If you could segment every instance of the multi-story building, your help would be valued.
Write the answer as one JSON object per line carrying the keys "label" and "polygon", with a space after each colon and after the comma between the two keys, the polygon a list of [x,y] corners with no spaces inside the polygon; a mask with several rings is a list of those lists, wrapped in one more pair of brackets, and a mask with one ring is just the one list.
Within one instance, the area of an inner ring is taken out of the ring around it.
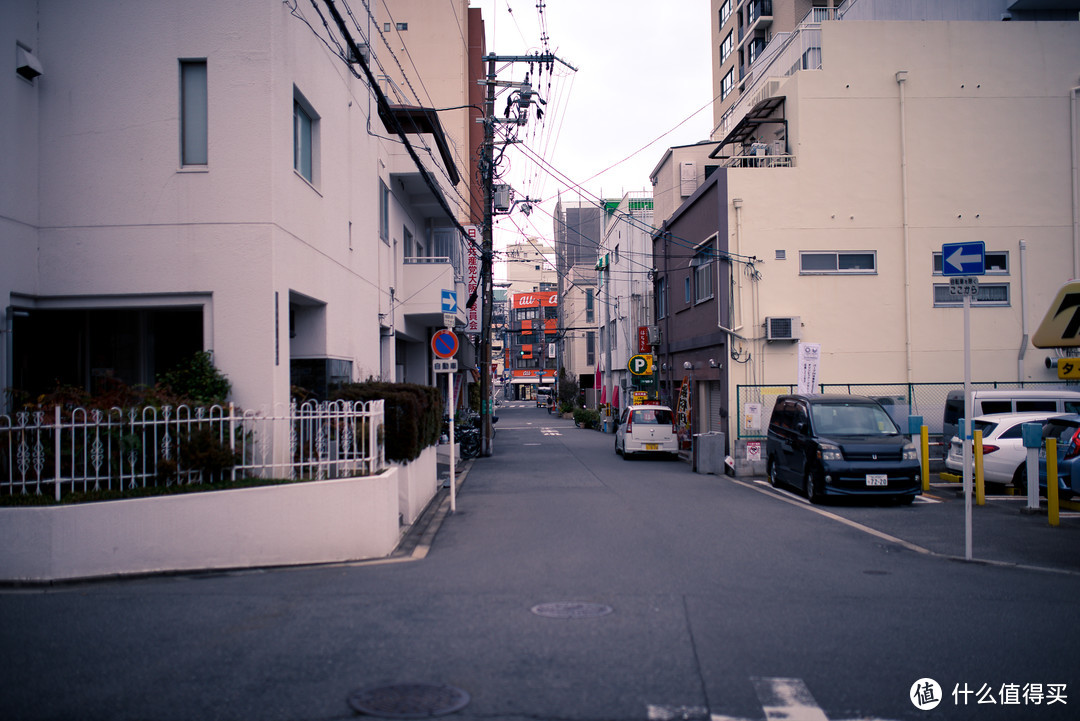
{"label": "multi-story building", "polygon": [[595,385],[595,373],[598,355],[599,307],[596,296],[597,280],[596,261],[607,215],[604,207],[593,202],[578,201],[564,201],[560,196],[554,216],[555,256],[556,260],[559,298],[559,348],[560,368],[565,369],[566,377],[577,384],[580,391],[579,398],[588,408],[596,408],[598,389]]}
{"label": "multi-story building", "polygon": [[[951,295],[941,267],[944,243],[984,241],[988,267],[971,311],[971,359],[973,380],[1020,382],[1057,380],[1027,338],[1063,282],[1080,274],[1080,191],[1074,174],[1080,152],[1080,23],[1076,22],[1080,3],[994,2],[923,4],[863,0],[840,5],[833,20],[810,15],[790,35],[777,36],[748,70],[746,87],[717,135],[715,148],[700,162],[699,187],[663,223],[654,245],[659,264],[656,287],[660,324],[683,328],[662,338],[661,360],[695,387],[697,433],[711,428],[698,385],[711,360],[721,366],[720,376],[703,382],[727,383],[718,415],[737,465],[751,460],[772,402],[762,389],[797,382],[800,344],[819,350],[819,383],[890,384],[957,383],[964,373],[961,298]],[[913,410],[933,428],[940,420],[940,405],[915,398]],[[653,173],[659,187],[673,182],[674,152]],[[953,22],[939,14],[962,6],[973,10],[972,21]],[[935,14],[924,20],[911,16],[912,9]]]}
{"label": "multi-story building", "polygon": [[557,372],[556,342],[558,317],[558,294],[554,290],[511,294],[511,303],[509,337],[506,366],[509,370],[514,400],[535,398],[536,388],[541,385],[554,385]]}
{"label": "multi-story building", "polygon": [[615,409],[624,407],[631,401],[634,385],[628,366],[629,358],[642,352],[639,330],[652,324],[655,316],[651,277],[654,265],[652,244],[653,200],[647,193],[633,192],[625,195],[621,200],[607,203],[605,210],[607,218],[596,264],[598,275],[598,296],[601,308],[600,351],[603,355],[601,378],[603,386],[601,398]]}
{"label": "multi-story building", "polygon": [[[404,45],[417,69],[439,64],[456,83],[425,83],[432,90],[381,102],[337,28],[325,28],[303,4],[258,1],[119,4],[103,0],[69,4],[19,0],[0,4],[0,38],[16,65],[0,78],[0,107],[8,130],[0,142],[0,297],[6,310],[0,336],[0,378],[5,386],[41,393],[59,382],[95,390],[115,381],[147,383],[194,351],[208,350],[232,383],[234,400],[244,408],[290,402],[290,386],[303,383],[319,393],[335,381],[381,378],[431,383],[430,332],[442,323],[440,291],[453,288],[464,298],[462,221],[469,217],[469,158],[467,113],[443,122],[430,106],[467,105],[471,61],[480,45],[461,43],[460,24],[479,20],[463,0],[418,12],[405,0],[379,4],[379,15],[348,19],[355,39],[371,39],[360,51],[371,67],[391,67]],[[423,171],[405,150],[405,139],[416,149]]]}

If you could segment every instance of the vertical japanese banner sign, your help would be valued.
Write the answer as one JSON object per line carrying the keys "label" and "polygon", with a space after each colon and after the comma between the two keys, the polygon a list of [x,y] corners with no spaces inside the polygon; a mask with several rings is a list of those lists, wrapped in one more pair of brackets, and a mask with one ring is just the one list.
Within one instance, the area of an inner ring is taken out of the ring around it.
{"label": "vertical japanese banner sign", "polygon": [[482,322],[483,289],[478,287],[482,265],[482,259],[480,247],[480,238],[477,226],[470,225],[465,227],[468,234],[469,242],[467,247],[466,270],[467,297],[476,292],[476,301],[471,308],[465,308],[466,320],[465,334],[480,335]]}
{"label": "vertical japanese banner sign", "polygon": [[798,350],[798,394],[818,393],[818,382],[820,358],[820,344],[804,343],[799,343]]}
{"label": "vertical japanese banner sign", "polygon": [[685,449],[690,448],[692,436],[691,382],[689,376],[684,376],[679,393],[676,414],[677,433],[680,443],[680,448]]}

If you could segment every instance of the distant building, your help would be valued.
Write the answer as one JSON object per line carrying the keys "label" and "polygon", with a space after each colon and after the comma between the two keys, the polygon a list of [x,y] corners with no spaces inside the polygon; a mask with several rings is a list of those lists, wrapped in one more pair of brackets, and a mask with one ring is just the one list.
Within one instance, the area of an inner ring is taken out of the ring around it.
{"label": "distant building", "polygon": [[535,390],[540,385],[554,385],[557,372],[556,342],[558,310],[558,292],[549,290],[540,292],[518,293],[511,294],[510,326],[506,365],[510,372],[510,383],[512,387],[512,397],[517,400],[535,398]]}

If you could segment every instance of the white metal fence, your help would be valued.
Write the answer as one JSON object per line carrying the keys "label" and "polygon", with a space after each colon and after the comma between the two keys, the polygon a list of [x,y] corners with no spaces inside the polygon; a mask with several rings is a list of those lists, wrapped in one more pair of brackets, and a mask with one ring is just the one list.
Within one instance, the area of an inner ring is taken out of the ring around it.
{"label": "white metal fence", "polygon": [[237,411],[233,405],[190,408],[186,406],[133,409],[84,409],[19,412],[11,416],[0,416],[0,494],[52,494],[58,501],[64,493],[106,490],[122,491],[141,487],[232,480],[248,477],[295,479],[325,479],[379,473],[385,466],[384,433],[384,400],[364,402],[343,401],[294,403],[274,411]]}

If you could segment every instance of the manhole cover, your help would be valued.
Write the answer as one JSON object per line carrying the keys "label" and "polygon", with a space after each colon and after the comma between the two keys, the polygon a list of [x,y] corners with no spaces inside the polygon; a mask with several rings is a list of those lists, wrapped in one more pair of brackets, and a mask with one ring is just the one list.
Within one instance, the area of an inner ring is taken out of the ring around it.
{"label": "manhole cover", "polygon": [[532,607],[531,612],[539,616],[550,618],[572,619],[581,618],[593,618],[603,616],[611,613],[613,609],[609,606],[595,603],[575,602],[556,602],[542,604]]}
{"label": "manhole cover", "polygon": [[401,719],[415,719],[441,716],[453,713],[462,709],[469,703],[470,697],[465,691],[448,685],[399,684],[356,691],[349,696],[348,703],[357,712],[377,717]]}

